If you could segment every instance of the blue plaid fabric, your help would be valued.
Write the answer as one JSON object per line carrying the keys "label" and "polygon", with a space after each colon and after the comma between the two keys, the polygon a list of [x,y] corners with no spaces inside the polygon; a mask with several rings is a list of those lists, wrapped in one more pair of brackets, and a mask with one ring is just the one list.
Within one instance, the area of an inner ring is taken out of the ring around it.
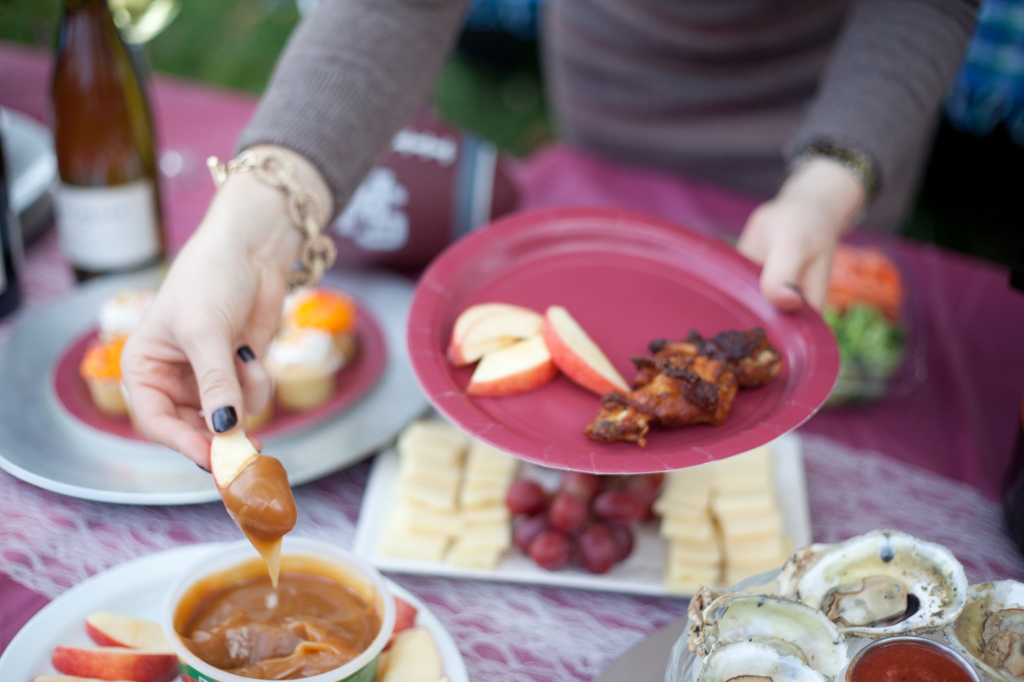
{"label": "blue plaid fabric", "polygon": [[989,132],[1001,122],[1005,122],[1012,136],[1019,144],[1024,145],[1024,0],[983,0],[977,26],[960,69],[947,96],[945,105],[948,118],[958,128],[981,136]]}
{"label": "blue plaid fabric", "polygon": [[531,40],[537,38],[540,8],[543,0],[472,0],[466,22],[466,27],[471,29],[505,31],[522,40]]}

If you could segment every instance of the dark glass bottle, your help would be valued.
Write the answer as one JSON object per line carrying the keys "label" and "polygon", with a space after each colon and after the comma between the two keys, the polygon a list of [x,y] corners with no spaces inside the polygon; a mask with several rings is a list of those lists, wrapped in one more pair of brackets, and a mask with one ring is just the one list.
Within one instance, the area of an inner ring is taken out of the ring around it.
{"label": "dark glass bottle", "polygon": [[18,276],[21,263],[20,255],[21,247],[20,233],[16,217],[11,209],[9,192],[10,184],[6,169],[2,135],[0,135],[0,319],[16,309],[22,300]]}
{"label": "dark glass bottle", "polygon": [[164,250],[157,183],[157,164],[152,125],[146,96],[105,0],[66,0],[52,85],[54,136],[61,182],[56,195],[56,219],[63,250],[80,280],[93,275],[134,270],[151,265],[162,258]]}
{"label": "dark glass bottle", "polygon": [[[1009,533],[1020,549],[1024,552],[1024,401],[1022,403],[1016,426],[1017,433],[1011,467],[1005,479],[1002,501]],[[1011,272],[1011,285],[1024,293],[1024,251],[1022,251],[1013,262]]]}

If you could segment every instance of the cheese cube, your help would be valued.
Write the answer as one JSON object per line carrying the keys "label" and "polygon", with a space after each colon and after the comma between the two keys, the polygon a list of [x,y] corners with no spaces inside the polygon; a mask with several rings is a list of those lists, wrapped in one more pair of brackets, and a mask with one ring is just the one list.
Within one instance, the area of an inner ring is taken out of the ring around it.
{"label": "cheese cube", "polygon": [[697,521],[679,521],[669,517],[663,518],[659,530],[660,535],[669,538],[684,538],[692,541],[709,540],[713,539],[713,528],[709,516],[705,515]]}
{"label": "cheese cube", "polygon": [[483,506],[463,508],[460,512],[464,522],[468,524],[503,523],[510,523],[511,519],[511,515],[506,505],[503,503]]}
{"label": "cheese cube", "polygon": [[511,546],[511,529],[509,524],[499,523],[489,523],[487,524],[472,525],[465,529],[457,540],[465,550],[503,550]]}
{"label": "cheese cube", "polygon": [[692,567],[717,568],[721,561],[721,554],[718,548],[714,543],[704,547],[694,546],[670,541],[668,557],[669,565],[676,567]]}
{"label": "cheese cube", "polygon": [[437,487],[443,490],[459,486],[461,479],[461,469],[456,466],[439,465],[418,459],[403,459],[401,465],[401,479],[407,482],[428,487]]}
{"label": "cheese cube", "polygon": [[700,510],[708,507],[710,498],[710,488],[706,488],[699,490],[686,490],[668,489],[660,495],[654,504],[654,511],[663,515],[675,510]]}
{"label": "cheese cube", "polygon": [[401,507],[395,511],[378,548],[379,553],[398,557],[431,561],[438,561],[443,558],[449,544],[449,536],[441,535],[414,533],[408,530],[408,510]]}
{"label": "cheese cube", "polygon": [[473,489],[464,487],[461,493],[459,500],[461,504],[464,508],[485,506],[492,506],[503,503],[507,492],[507,488],[497,489]]}
{"label": "cheese cube", "polygon": [[454,511],[458,510],[457,501],[458,486],[452,486],[446,489],[435,486],[429,486],[400,481],[398,485],[399,494],[408,501],[430,508]]}
{"label": "cheese cube", "polygon": [[777,509],[774,492],[770,489],[764,491],[738,494],[721,494],[714,496],[711,500],[711,509],[714,516],[719,519],[728,518],[745,518],[768,515],[776,513]]}
{"label": "cheese cube", "polygon": [[408,529],[415,533],[421,533],[454,536],[459,535],[465,529],[465,522],[458,512],[451,510],[441,510],[423,506],[415,502],[410,502],[408,510]]}
{"label": "cheese cube", "polygon": [[781,521],[777,513],[764,516],[746,519],[720,519],[720,524],[727,549],[735,543],[757,541],[780,535],[782,530]]}
{"label": "cheese cube", "polygon": [[676,566],[670,563],[667,568],[666,575],[666,582],[670,584],[673,583],[678,583],[717,584],[719,576],[719,569],[716,567],[700,567]]}
{"label": "cheese cube", "polygon": [[469,438],[455,426],[439,420],[421,420],[413,423],[404,430],[398,439],[397,448],[401,458],[417,459],[442,465],[455,466],[461,465],[469,444]]}
{"label": "cheese cube", "polygon": [[449,552],[446,559],[448,563],[457,566],[468,568],[487,569],[494,569],[497,565],[503,552],[502,549],[480,549],[468,546],[459,539]]}
{"label": "cheese cube", "polygon": [[790,554],[789,543],[779,536],[772,536],[759,540],[745,543],[741,542],[735,542],[727,545],[727,557],[730,563],[734,562],[738,564],[745,563],[758,563],[768,561],[775,561],[782,557],[786,557]]}
{"label": "cheese cube", "polygon": [[480,441],[473,440],[469,447],[467,459],[467,473],[474,474],[484,474],[489,473],[506,475],[510,477],[515,473],[519,463],[518,459]]}

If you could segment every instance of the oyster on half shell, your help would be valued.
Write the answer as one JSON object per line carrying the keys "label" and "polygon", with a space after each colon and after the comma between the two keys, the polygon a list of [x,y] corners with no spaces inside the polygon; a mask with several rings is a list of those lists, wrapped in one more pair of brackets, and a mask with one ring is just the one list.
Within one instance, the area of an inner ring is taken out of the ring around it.
{"label": "oyster on half shell", "polygon": [[716,646],[705,659],[701,668],[697,675],[697,682],[827,682],[825,677],[798,658],[785,651],[781,651],[768,644],[757,642],[731,642]]}
{"label": "oyster on half shell", "polygon": [[945,629],[944,634],[951,645],[971,661],[980,672],[995,680],[1015,681],[1024,680],[1024,585],[1010,579],[969,586],[966,605],[956,621]]}
{"label": "oyster on half shell", "polygon": [[699,614],[690,613],[688,640],[699,655],[707,655],[718,646],[731,642],[750,641],[770,646],[779,653],[796,658],[828,680],[835,679],[848,662],[847,646],[837,627],[821,612],[799,602],[774,595],[738,593],[727,593],[709,602]]}
{"label": "oyster on half shell", "polygon": [[782,595],[796,599],[824,613],[847,635],[872,638],[902,634],[925,633],[944,628],[956,619],[966,602],[967,580],[962,566],[948,549],[938,544],[923,541],[898,531],[882,530],[855,537],[835,545],[812,545],[796,553],[784,566],[779,578],[779,590]]}

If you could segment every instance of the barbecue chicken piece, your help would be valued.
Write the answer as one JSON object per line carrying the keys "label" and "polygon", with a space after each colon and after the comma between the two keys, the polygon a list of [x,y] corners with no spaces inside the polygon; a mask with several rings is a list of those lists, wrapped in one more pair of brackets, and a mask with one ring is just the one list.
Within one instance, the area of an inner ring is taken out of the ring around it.
{"label": "barbecue chicken piece", "polygon": [[638,370],[629,394],[611,393],[603,397],[598,417],[584,430],[587,437],[600,442],[630,441],[645,445],[647,433],[652,426],[675,427],[696,424],[720,425],[728,414],[738,389],[762,386],[772,380],[781,369],[782,356],[770,343],[762,327],[745,331],[725,331],[708,340],[693,331],[682,341],[655,340],[648,345],[653,357],[636,357],[632,359]]}
{"label": "barbecue chicken piece", "polygon": [[[756,327],[747,331],[725,331],[708,340],[693,330],[685,340],[676,342],[661,340],[651,341],[649,348],[655,358],[706,356],[711,359],[724,361],[736,375],[740,388],[754,388],[766,384],[778,374],[782,365],[781,354],[771,345],[763,328]],[[642,369],[637,381],[649,380],[652,375]]]}
{"label": "barbecue chicken piece", "polygon": [[627,395],[612,392],[602,398],[602,405],[596,420],[588,426],[584,433],[591,439],[602,442],[630,441],[645,445],[647,433],[652,425],[676,427],[694,424],[721,424],[726,417],[737,392],[738,384],[734,373],[723,360],[711,360],[705,356],[692,357],[634,358],[634,362],[643,376],[651,378]]}

